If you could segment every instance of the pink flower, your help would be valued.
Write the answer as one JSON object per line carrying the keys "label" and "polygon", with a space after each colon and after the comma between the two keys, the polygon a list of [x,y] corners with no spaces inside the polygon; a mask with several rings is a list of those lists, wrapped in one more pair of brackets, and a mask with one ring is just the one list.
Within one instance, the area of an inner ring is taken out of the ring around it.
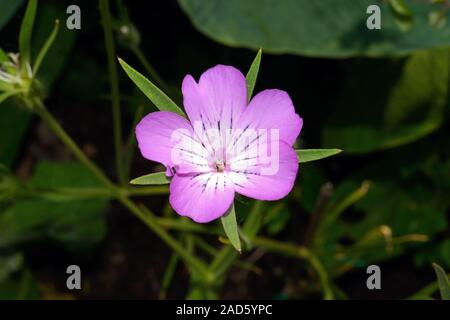
{"label": "pink flower", "polygon": [[259,200],[277,200],[286,196],[293,187],[298,169],[298,161],[293,145],[302,127],[303,121],[297,114],[290,98],[286,92],[275,89],[259,92],[248,104],[246,79],[240,71],[231,66],[217,65],[202,74],[198,84],[190,74],[184,78],[182,86],[183,102],[189,120],[171,112],[162,111],[152,113],[144,117],[136,127],[136,135],[141,153],[145,158],[164,164],[167,168],[167,175],[172,177],[170,185],[170,204],[178,214],[189,217],[198,223],[206,223],[223,216],[231,206],[236,193]]}

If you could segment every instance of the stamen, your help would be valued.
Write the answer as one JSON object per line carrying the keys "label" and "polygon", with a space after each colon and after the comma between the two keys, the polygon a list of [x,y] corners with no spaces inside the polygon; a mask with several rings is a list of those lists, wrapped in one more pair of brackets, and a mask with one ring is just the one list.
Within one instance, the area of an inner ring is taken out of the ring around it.
{"label": "stamen", "polygon": [[215,163],[215,168],[217,171],[218,172],[224,172],[225,168],[225,163],[221,160],[217,160]]}

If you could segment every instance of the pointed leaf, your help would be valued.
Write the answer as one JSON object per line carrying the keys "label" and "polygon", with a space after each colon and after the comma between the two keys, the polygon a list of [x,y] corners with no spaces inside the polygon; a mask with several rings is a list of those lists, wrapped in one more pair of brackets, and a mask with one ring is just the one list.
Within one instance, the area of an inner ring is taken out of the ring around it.
{"label": "pointed leaf", "polygon": [[158,173],[153,173],[136,178],[130,181],[130,184],[141,185],[159,185],[171,183],[168,177],[166,176],[165,172],[156,172]]}
{"label": "pointed leaf", "polygon": [[225,233],[233,246],[237,251],[241,252],[241,246],[238,229],[236,218],[236,215],[234,205],[232,205],[232,206],[228,213],[224,216],[221,219],[224,230]]}
{"label": "pointed leaf", "polygon": [[448,277],[443,269],[438,264],[432,263],[435,272],[438,279],[439,288],[442,300],[450,300],[450,282]]}
{"label": "pointed leaf", "polygon": [[249,70],[246,76],[247,88],[247,92],[248,100],[250,101],[252,97],[253,92],[256,82],[259,70],[261,59],[262,49],[259,49],[255,58],[251,65]]}
{"label": "pointed leaf", "polygon": [[3,0],[1,1],[0,2],[0,30],[11,20],[22,5],[24,1],[22,0]]}
{"label": "pointed leaf", "polygon": [[164,111],[169,111],[174,112],[184,117],[186,117],[185,113],[162,91],[145,77],[133,68],[126,63],[126,62],[119,58],[119,61],[122,67],[130,78],[137,86],[152,102],[159,110]]}
{"label": "pointed leaf", "polygon": [[[30,54],[31,40],[32,31],[36,13],[37,7],[37,0],[29,0],[24,17],[22,23],[19,36],[19,50],[21,57],[21,63],[30,62],[31,58]],[[22,68],[24,65],[22,63]]]}
{"label": "pointed leaf", "polygon": [[343,150],[337,149],[302,149],[300,150],[296,150],[297,155],[298,157],[299,163],[302,163],[314,161],[332,156],[340,153]]}
{"label": "pointed leaf", "polygon": [[57,35],[59,28],[59,20],[57,20],[56,19],[54,28],[41,49],[36,58],[36,60],[33,67],[33,75],[34,77],[37,73],[41,64],[45,57],[48,51],[52,45]]}

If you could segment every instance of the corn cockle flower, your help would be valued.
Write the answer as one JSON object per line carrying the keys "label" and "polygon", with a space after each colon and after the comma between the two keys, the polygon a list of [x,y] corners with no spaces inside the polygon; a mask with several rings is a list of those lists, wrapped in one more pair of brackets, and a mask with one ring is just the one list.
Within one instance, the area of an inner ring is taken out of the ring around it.
{"label": "corn cockle flower", "polygon": [[301,130],[303,121],[297,114],[290,98],[286,92],[275,89],[262,91],[253,97],[248,104],[246,79],[240,71],[231,66],[218,65],[201,74],[198,84],[190,74],[185,77],[182,84],[183,102],[189,120],[171,112],[163,111],[151,113],[143,118],[136,128],[136,135],[141,153],[145,158],[164,164],[167,169],[167,175],[172,177],[170,184],[170,204],[178,214],[189,217],[198,223],[206,223],[223,216],[231,206],[236,193],[259,200],[277,200],[286,196],[293,187],[298,169],[298,161],[293,145]]}

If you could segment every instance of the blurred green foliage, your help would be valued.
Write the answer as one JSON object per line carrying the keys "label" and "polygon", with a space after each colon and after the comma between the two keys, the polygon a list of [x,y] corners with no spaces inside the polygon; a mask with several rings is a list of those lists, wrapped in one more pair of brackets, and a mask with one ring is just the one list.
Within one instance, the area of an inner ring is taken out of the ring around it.
{"label": "blurred green foliage", "polygon": [[436,130],[443,124],[446,110],[449,104],[450,64],[450,51],[446,49],[436,49],[416,53],[405,59],[389,61],[384,60],[364,61],[357,61],[349,67],[347,80],[343,85],[336,106],[323,132],[323,139],[325,146],[340,147],[348,153],[365,153],[381,149],[394,148],[415,141]]}

